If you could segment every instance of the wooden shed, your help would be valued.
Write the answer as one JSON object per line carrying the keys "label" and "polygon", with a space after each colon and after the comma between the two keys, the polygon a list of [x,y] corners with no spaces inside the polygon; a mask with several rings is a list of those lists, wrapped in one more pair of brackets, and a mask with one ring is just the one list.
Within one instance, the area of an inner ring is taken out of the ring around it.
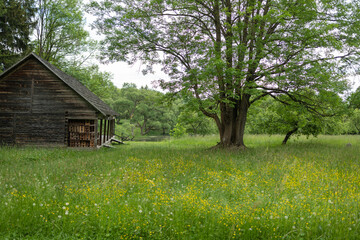
{"label": "wooden shed", "polygon": [[115,118],[118,114],[76,79],[66,74],[51,64],[35,54],[31,53],[13,66],[0,75],[0,144],[17,145],[22,145],[84,147],[98,147],[109,141],[114,136],[115,130]]}

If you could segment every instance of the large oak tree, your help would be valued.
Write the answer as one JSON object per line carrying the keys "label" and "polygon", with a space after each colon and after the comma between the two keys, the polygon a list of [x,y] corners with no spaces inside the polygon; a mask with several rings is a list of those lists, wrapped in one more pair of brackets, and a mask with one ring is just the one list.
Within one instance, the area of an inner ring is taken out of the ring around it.
{"label": "large oak tree", "polygon": [[220,134],[220,145],[226,147],[245,147],[243,139],[248,110],[252,103],[268,95],[276,99],[281,95],[286,95],[289,100],[303,105],[310,111],[322,114],[322,106],[304,93],[303,89],[312,89],[315,94],[328,91],[340,92],[346,88],[345,74],[348,67],[358,62],[359,32],[359,1],[327,0],[117,0],[104,0],[91,3],[92,11],[98,18],[95,25],[100,32],[105,35],[102,52],[105,61],[126,61],[130,63],[141,61],[148,64],[146,70],[150,70],[154,64],[162,64],[163,70],[171,76],[171,81],[161,81],[162,86],[173,92],[186,91],[190,92],[197,98],[201,112],[215,120]]}

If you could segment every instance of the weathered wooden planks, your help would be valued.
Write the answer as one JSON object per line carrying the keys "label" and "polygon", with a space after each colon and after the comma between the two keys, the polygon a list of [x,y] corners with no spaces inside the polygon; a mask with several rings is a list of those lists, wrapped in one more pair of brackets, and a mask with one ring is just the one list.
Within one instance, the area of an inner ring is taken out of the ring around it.
{"label": "weathered wooden planks", "polygon": [[[96,147],[97,143],[101,141],[98,132],[98,119],[106,119],[104,127],[100,126],[101,131],[105,134],[104,141],[108,139],[113,135],[114,127],[110,121],[116,113],[85,87],[75,79],[69,76],[34,54],[30,54],[16,65],[0,75],[0,143],[11,144],[60,145],[65,146],[74,145],[77,147]],[[85,124],[85,132],[73,132],[72,123],[78,121],[92,121],[91,126]]]}
{"label": "weathered wooden planks", "polygon": [[13,132],[14,115],[10,113],[4,113],[0,112],[0,144],[12,144],[14,143]]}
{"label": "weathered wooden planks", "polygon": [[65,119],[63,114],[55,113],[49,113],[45,114],[39,113],[20,113],[15,115],[15,126],[14,131],[16,144],[27,144],[35,142],[41,145],[52,144],[56,144],[63,145],[65,136]]}
{"label": "weathered wooden planks", "polygon": [[[55,75],[35,59],[30,59],[6,76],[0,80],[0,142],[7,144],[16,144],[61,145],[67,145],[68,139],[66,122],[68,118],[92,119],[96,118],[97,111],[86,101],[70,88]],[[95,142],[93,138],[91,142]]]}

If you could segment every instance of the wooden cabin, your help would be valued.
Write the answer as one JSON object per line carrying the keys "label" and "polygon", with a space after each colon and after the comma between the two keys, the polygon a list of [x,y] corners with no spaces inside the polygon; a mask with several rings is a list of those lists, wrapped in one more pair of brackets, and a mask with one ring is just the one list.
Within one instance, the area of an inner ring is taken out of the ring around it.
{"label": "wooden cabin", "polygon": [[76,79],[66,74],[40,57],[32,53],[4,72],[0,76],[0,144],[13,145],[61,146],[76,147],[98,147],[109,141],[114,136],[115,130],[115,118],[118,114]]}

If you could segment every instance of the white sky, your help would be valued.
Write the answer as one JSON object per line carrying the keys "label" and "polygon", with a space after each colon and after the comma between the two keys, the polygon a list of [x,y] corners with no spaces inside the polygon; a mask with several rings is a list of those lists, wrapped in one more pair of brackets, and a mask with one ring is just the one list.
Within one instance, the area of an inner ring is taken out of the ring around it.
{"label": "white sky", "polygon": [[360,88],[360,76],[356,76],[352,78],[352,85],[353,83],[352,90],[355,91],[359,86]]}
{"label": "white sky", "polygon": [[113,76],[112,81],[116,87],[121,88],[124,83],[134,83],[138,87],[142,87],[149,86],[147,87],[161,91],[161,88],[157,88],[151,83],[155,80],[164,79],[169,79],[169,77],[160,70],[160,67],[156,67],[154,70],[155,73],[153,74],[150,73],[145,75],[141,72],[141,64],[140,62],[133,65],[129,65],[124,62],[117,62],[109,64],[103,64],[99,61],[95,60],[91,62],[93,62],[99,66],[100,71],[105,71],[111,73]]}
{"label": "white sky", "polygon": [[[105,71],[109,72],[113,74],[113,82],[117,87],[121,88],[123,85],[123,83],[136,83],[137,87],[146,86],[146,85],[150,88],[154,88],[152,81],[162,79],[168,79],[168,76],[162,72],[161,73],[160,67],[156,68],[154,74],[150,74],[144,75],[141,71],[141,63],[137,63],[132,66],[124,62],[118,62],[110,64],[104,64],[98,63],[101,71]],[[161,90],[160,88],[155,90]]]}

